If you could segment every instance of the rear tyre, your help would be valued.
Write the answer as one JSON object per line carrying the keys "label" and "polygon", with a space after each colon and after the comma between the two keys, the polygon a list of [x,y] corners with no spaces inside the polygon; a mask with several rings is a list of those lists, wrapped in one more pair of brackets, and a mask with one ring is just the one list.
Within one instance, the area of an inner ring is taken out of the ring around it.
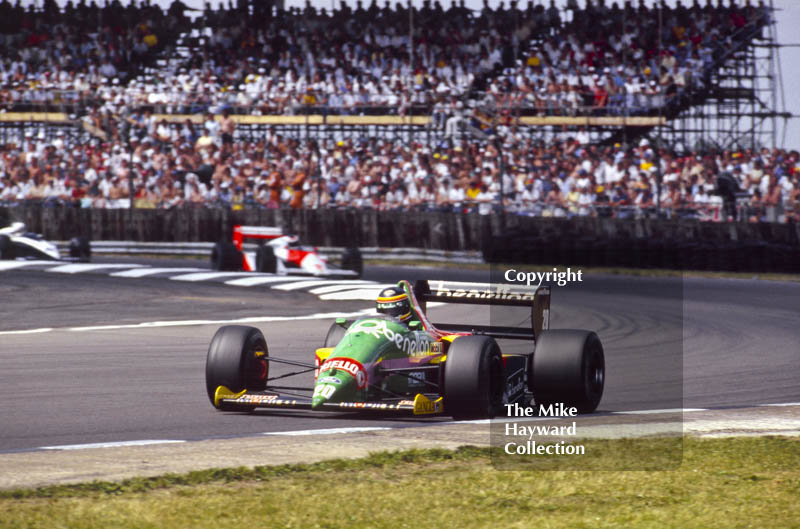
{"label": "rear tyre", "polygon": [[275,255],[274,250],[272,247],[265,245],[260,245],[256,254],[256,271],[263,273],[277,273],[277,259]]}
{"label": "rear tyre", "polygon": [[[231,325],[221,327],[211,341],[206,359],[206,379],[207,391],[210,401],[214,406],[214,396],[218,386],[224,386],[235,393],[243,390],[254,391],[264,391],[269,373],[268,350],[264,336],[257,328],[245,326]],[[252,411],[253,407],[231,406],[220,405],[215,407],[222,411]]]}
{"label": "rear tyre", "polygon": [[356,247],[345,248],[343,253],[340,267],[345,270],[350,270],[356,272],[357,277],[361,277],[363,270],[363,258],[360,250]]}
{"label": "rear tyre", "polygon": [[503,401],[503,367],[501,351],[494,339],[486,336],[466,336],[457,339],[450,345],[445,362],[444,385],[445,411],[456,419],[467,418],[481,418],[492,417],[501,412]]}
{"label": "rear tyre", "polygon": [[90,241],[85,237],[74,237],[69,244],[69,253],[71,257],[81,262],[89,262],[91,259],[91,248]]}
{"label": "rear tyre", "polygon": [[0,235],[0,260],[4,260],[13,259],[13,251],[12,244],[10,238],[6,235]]}
{"label": "rear tyre", "polygon": [[242,270],[242,255],[233,243],[227,242],[218,242],[212,247],[211,258],[211,265],[214,270],[223,271],[238,271]]}
{"label": "rear tyre", "polygon": [[529,379],[535,403],[541,405],[563,403],[565,407],[575,407],[579,413],[592,413],[597,407],[602,397],[604,386],[605,370],[603,346],[599,338],[594,332],[582,330],[560,330],[545,330],[537,337],[532,364],[532,375]]}

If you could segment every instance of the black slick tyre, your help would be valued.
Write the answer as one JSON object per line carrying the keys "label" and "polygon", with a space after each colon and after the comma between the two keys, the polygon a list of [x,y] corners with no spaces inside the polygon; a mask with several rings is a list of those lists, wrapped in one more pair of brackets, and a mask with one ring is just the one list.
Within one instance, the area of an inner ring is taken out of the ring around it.
{"label": "black slick tyre", "polygon": [[12,244],[10,238],[6,235],[0,235],[0,260],[4,260],[13,259],[13,251]]}
{"label": "black slick tyre", "polygon": [[223,271],[238,271],[242,269],[242,255],[233,243],[221,241],[216,243],[212,248],[211,257],[211,265],[214,270]]}
{"label": "black slick tyre", "polygon": [[256,271],[262,273],[277,273],[277,259],[275,255],[274,250],[272,247],[265,245],[260,245],[256,253]]}
{"label": "black slick tyre", "polygon": [[224,386],[235,393],[245,390],[252,391],[261,391],[265,389],[269,373],[268,350],[264,336],[257,328],[246,326],[230,325],[221,327],[214,336],[209,347],[206,363],[206,383],[208,396],[213,405],[223,411],[249,411],[253,409],[241,406],[216,406],[214,397],[218,386]]}
{"label": "black slick tyre", "polygon": [[363,273],[363,258],[360,250],[356,247],[350,247],[344,249],[342,256],[340,267],[344,270],[350,270],[356,273],[359,278]]}
{"label": "black slick tyre", "polygon": [[501,412],[503,401],[503,365],[501,352],[495,340],[489,336],[476,336],[457,337],[449,347],[445,361],[444,388],[445,412],[457,419],[492,417]]}
{"label": "black slick tyre", "polygon": [[552,404],[563,403],[565,407],[575,407],[579,413],[592,413],[597,407],[602,397],[605,377],[604,351],[600,338],[592,331],[559,329],[543,331],[537,338],[532,363],[532,371],[529,381],[535,404],[548,406]]}
{"label": "black slick tyre", "polygon": [[70,240],[69,247],[69,251],[70,257],[82,262],[89,262],[91,259],[91,248],[90,241],[85,237],[75,237]]}

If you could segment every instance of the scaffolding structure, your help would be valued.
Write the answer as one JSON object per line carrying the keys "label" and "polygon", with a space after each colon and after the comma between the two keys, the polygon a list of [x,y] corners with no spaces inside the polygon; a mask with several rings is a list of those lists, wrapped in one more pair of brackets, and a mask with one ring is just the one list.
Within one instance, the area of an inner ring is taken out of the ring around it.
{"label": "scaffolding structure", "polygon": [[668,116],[667,124],[650,133],[663,142],[690,151],[702,152],[711,149],[723,150],[770,149],[783,146],[787,121],[792,115],[786,111],[781,76],[781,69],[778,51],[781,46],[777,41],[774,13],[774,7],[770,4],[768,22],[760,28],[756,34],[735,43],[729,53],[721,57],[707,80],[707,89],[703,92],[694,94],[690,103],[675,116]]}

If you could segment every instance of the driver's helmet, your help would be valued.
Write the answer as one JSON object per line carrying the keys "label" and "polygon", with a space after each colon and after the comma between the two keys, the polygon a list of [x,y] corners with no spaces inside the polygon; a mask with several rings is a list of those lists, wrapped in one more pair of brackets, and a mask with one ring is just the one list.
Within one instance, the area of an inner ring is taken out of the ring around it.
{"label": "driver's helmet", "polygon": [[377,312],[388,315],[398,319],[401,321],[406,321],[411,318],[411,311],[409,297],[403,289],[396,286],[386,288],[380,292],[376,300]]}

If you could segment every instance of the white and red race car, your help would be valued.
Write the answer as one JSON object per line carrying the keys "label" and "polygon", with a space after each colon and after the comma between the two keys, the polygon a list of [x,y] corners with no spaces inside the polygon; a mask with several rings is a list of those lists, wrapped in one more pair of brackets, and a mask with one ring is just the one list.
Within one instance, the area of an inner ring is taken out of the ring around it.
{"label": "white and red race car", "polygon": [[[292,235],[284,235],[282,229],[275,227],[245,226],[237,225],[233,228],[233,239],[230,243],[225,241],[216,243],[212,249],[211,258],[212,267],[216,270],[240,270],[284,275],[295,274],[330,277],[360,277],[363,270],[363,260],[359,248],[348,248],[343,252],[340,265],[335,266],[328,262],[327,258],[319,254],[315,247],[300,244],[298,236]],[[245,240],[255,240],[259,242],[258,246],[253,250],[245,248]]]}

